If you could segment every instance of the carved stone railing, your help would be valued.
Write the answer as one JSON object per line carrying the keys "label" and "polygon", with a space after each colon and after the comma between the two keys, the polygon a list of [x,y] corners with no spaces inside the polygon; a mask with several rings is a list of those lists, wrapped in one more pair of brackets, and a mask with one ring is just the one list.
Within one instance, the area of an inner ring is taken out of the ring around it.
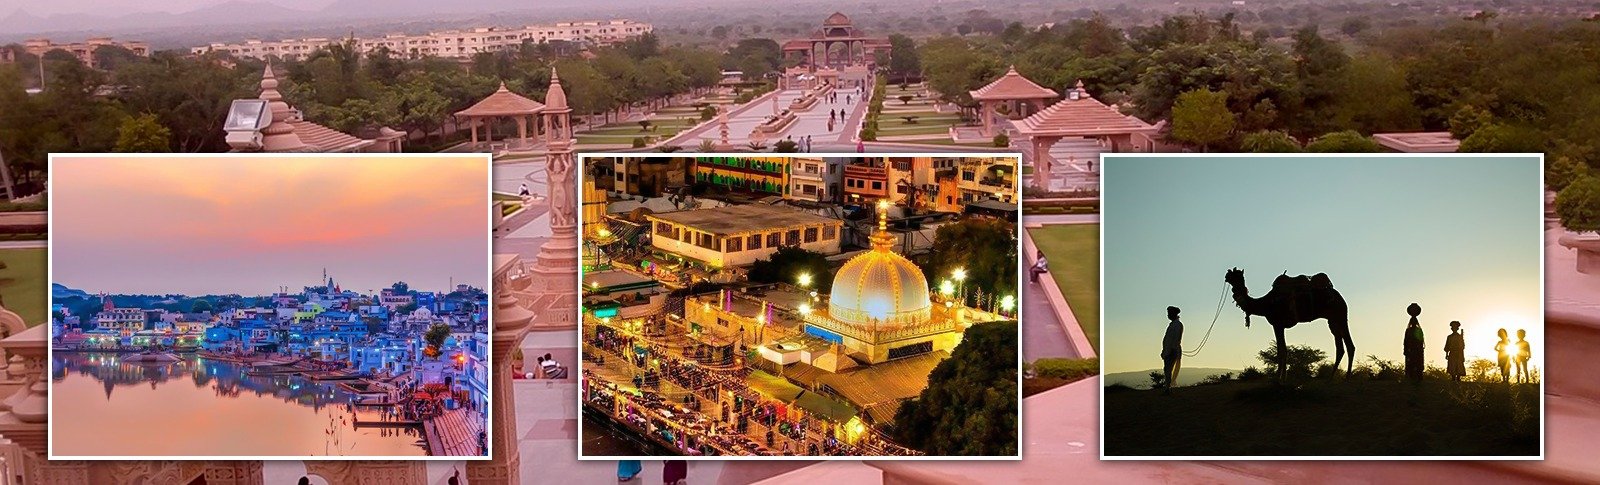
{"label": "carved stone railing", "polygon": [[859,327],[835,320],[826,316],[813,314],[805,316],[806,323],[838,334],[847,336],[863,341],[875,344],[944,333],[953,330],[956,324],[953,320],[945,319],[935,320],[923,323],[877,329]]}
{"label": "carved stone railing", "polygon": [[76,483],[57,479],[74,476],[86,479],[83,475],[65,470],[61,473],[50,473],[48,482],[45,469],[53,464],[47,463],[47,384],[44,380],[48,347],[48,325],[38,325],[31,328],[22,328],[22,320],[13,313],[0,307],[0,324],[8,335],[0,343],[0,347],[10,359],[10,365],[6,368],[7,382],[0,390],[7,395],[0,404],[0,456],[5,457],[5,472],[12,481],[21,476],[23,483]]}
{"label": "carved stone railing", "polygon": [[1577,270],[1581,274],[1600,275],[1600,236],[1593,233],[1578,234],[1570,233],[1559,237],[1558,241],[1560,245],[1576,250]]}

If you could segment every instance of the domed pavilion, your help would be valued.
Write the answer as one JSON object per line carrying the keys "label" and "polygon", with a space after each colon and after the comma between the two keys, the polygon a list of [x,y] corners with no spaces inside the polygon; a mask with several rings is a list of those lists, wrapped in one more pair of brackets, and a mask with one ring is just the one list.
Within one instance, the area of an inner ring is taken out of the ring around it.
{"label": "domed pavilion", "polygon": [[973,322],[968,319],[970,309],[950,301],[936,306],[922,269],[893,249],[896,238],[887,229],[888,202],[878,204],[878,229],[871,237],[871,249],[848,260],[835,274],[825,312],[815,312],[805,316],[806,333],[828,340],[841,347],[840,351],[867,365],[936,351],[950,351],[959,343],[962,331]]}

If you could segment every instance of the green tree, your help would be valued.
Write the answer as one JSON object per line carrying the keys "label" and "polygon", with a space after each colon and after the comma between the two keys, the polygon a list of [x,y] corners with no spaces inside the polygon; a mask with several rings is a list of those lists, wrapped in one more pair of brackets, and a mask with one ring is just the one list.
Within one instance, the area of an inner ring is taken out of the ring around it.
{"label": "green tree", "polygon": [[1012,22],[1004,28],[1000,35],[1000,40],[1004,43],[1010,45],[1015,44],[1023,40],[1024,36],[1028,33],[1027,28],[1023,26],[1021,22]]}
{"label": "green tree", "polygon": [[1254,153],[1296,153],[1304,150],[1297,141],[1287,133],[1282,131],[1258,131],[1244,136],[1241,141],[1241,146],[1244,151]]}
{"label": "green tree", "polygon": [[889,38],[891,48],[888,66],[889,71],[901,79],[911,75],[921,73],[921,61],[915,41],[909,37],[899,34],[892,34]]}
{"label": "green tree", "polygon": [[1569,230],[1579,232],[1600,231],[1600,179],[1593,176],[1582,176],[1559,192],[1555,202],[1555,208],[1562,225]]}
{"label": "green tree", "polygon": [[1227,109],[1226,94],[1205,89],[1182,93],[1177,99],[1173,107],[1172,129],[1172,138],[1201,146],[1203,152],[1228,139],[1237,122],[1237,116]]}
{"label": "green tree", "polygon": [[1404,69],[1392,58],[1379,55],[1364,55],[1353,58],[1338,74],[1338,87],[1330,107],[1334,124],[1342,129],[1352,129],[1365,133],[1418,131],[1423,127],[1420,111],[1416,107]]}
{"label": "green tree", "polygon": [[1559,192],[1580,178],[1591,175],[1589,169],[1583,164],[1570,157],[1564,156],[1558,156],[1548,166],[1545,173],[1546,186],[1550,190]]}
{"label": "green tree", "polygon": [[148,114],[143,114],[136,116],[126,117],[119,125],[115,151],[123,153],[155,153],[168,152],[170,148],[170,131],[158,121],[154,115]]}
{"label": "green tree", "polygon": [[1341,23],[1340,32],[1347,36],[1353,37],[1360,33],[1365,31],[1370,28],[1371,24],[1370,20],[1365,17],[1352,17],[1346,19]]}
{"label": "green tree", "polygon": [[1523,126],[1514,126],[1499,124],[1489,124],[1476,130],[1461,142],[1458,151],[1465,153],[1542,153],[1546,151],[1545,136],[1537,130]]}
{"label": "green tree", "polygon": [[191,312],[198,313],[212,311],[213,307],[209,301],[203,298],[198,298],[193,301],[190,310]]}
{"label": "green tree", "polygon": [[1349,65],[1350,58],[1337,43],[1328,40],[1320,35],[1319,30],[1315,25],[1309,25],[1298,30],[1293,36],[1291,54],[1295,60],[1295,73],[1300,82],[1301,115],[1297,122],[1297,132],[1302,134],[1327,131],[1342,128],[1333,123],[1336,119],[1333,112],[1342,94],[1343,72]]}
{"label": "green tree", "polygon": [[261,65],[242,64],[236,69],[225,68],[206,59],[191,59],[168,52],[160,52],[153,55],[150,61],[124,65],[113,73],[116,83],[125,88],[118,98],[126,112],[153,114],[170,132],[170,149],[179,152],[219,152],[227,150],[222,125],[225,113],[233,100],[256,97],[261,75]]}
{"label": "green tree", "polygon": [[891,433],[900,443],[934,456],[1002,456],[1016,453],[1018,416],[1016,359],[1018,346],[1016,321],[981,323],[973,326],[964,333],[962,344],[955,348],[950,357],[940,362],[928,376],[928,386],[915,398],[902,403],[896,414]]}
{"label": "green tree", "polygon": [[924,266],[930,285],[936,287],[943,281],[951,278],[956,269],[963,269],[967,276],[962,285],[969,297],[975,297],[979,289],[990,298],[994,295],[1016,295],[1016,229],[1014,224],[1004,220],[981,218],[969,218],[958,222],[941,226],[936,230],[933,243]]}
{"label": "green tree", "polygon": [[[1294,344],[1288,345],[1287,374],[1288,378],[1307,378],[1311,377],[1316,364],[1325,359],[1326,355],[1324,351],[1305,345]],[[1257,358],[1271,369],[1271,374],[1277,375],[1279,362],[1277,342],[1269,342],[1266,348],[1258,352]]]}
{"label": "green tree", "polygon": [[752,39],[741,39],[731,48],[727,52],[724,58],[723,68],[742,70],[746,79],[760,79],[782,67],[782,51],[780,45],[774,40],[766,38],[756,38]]}
{"label": "green tree", "polygon": [[1479,129],[1494,123],[1493,117],[1490,112],[1471,105],[1464,105],[1449,118],[1448,125],[1449,131],[1456,140],[1464,140],[1468,138]]}
{"label": "green tree", "polygon": [[113,71],[122,66],[133,63],[146,62],[147,59],[122,46],[108,45],[95,48],[91,55],[95,68],[108,71]]}
{"label": "green tree", "polygon": [[1316,153],[1375,153],[1383,151],[1381,145],[1353,130],[1347,130],[1326,134],[1316,138],[1306,145],[1306,151]]}
{"label": "green tree", "polygon": [[442,347],[450,335],[451,329],[449,325],[443,324],[435,324],[426,331],[423,337],[427,347],[425,351],[429,357],[437,357],[441,352]]}
{"label": "green tree", "polygon": [[830,264],[822,253],[806,250],[796,246],[787,246],[780,248],[766,259],[756,261],[750,266],[748,277],[750,281],[762,283],[780,283],[798,284],[800,275],[809,275],[812,287],[823,293],[830,291],[832,281]]}

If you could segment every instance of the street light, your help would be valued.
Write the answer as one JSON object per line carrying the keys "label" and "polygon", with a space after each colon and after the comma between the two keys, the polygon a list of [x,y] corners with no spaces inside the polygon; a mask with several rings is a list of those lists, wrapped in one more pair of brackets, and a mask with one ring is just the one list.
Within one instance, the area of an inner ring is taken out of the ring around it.
{"label": "street light", "polygon": [[962,297],[963,304],[965,304],[965,300],[964,281],[967,277],[967,273],[964,267],[958,267],[953,272],[953,278],[959,286],[960,293]]}
{"label": "street light", "polygon": [[797,278],[799,285],[803,288],[809,288],[813,279],[809,273],[800,273]]}
{"label": "street light", "polygon": [[955,290],[954,283],[950,280],[944,280],[940,285],[939,290],[941,294],[945,297],[949,297],[953,294]]}
{"label": "street light", "polygon": [[1002,298],[1001,303],[1001,307],[1004,312],[1008,314],[1014,309],[1015,305],[1015,297],[1011,295],[1007,295]]}

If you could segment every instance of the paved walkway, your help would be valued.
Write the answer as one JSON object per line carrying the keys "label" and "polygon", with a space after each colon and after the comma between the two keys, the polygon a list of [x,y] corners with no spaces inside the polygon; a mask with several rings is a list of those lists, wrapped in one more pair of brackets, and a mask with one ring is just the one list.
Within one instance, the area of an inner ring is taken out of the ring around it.
{"label": "paved walkway", "polygon": [[[1023,327],[1023,338],[1022,349],[1024,362],[1030,362],[1042,358],[1080,358],[1067,337],[1061,322],[1039,284],[1026,282],[1022,293]],[[1025,267],[1024,279],[1027,275]]]}
{"label": "paved walkway", "polygon": [[[821,146],[831,143],[850,146],[848,151],[854,152],[854,137],[865,114],[867,103],[859,99],[853,90],[843,90],[839,92],[838,103],[830,103],[825,100],[807,111],[797,112],[797,118],[790,127],[773,139],[768,140],[769,145],[779,140],[788,138],[798,142],[806,136],[812,136],[813,152],[823,152]],[[780,90],[735,108],[728,114],[729,143],[742,146],[750,141],[749,135],[754,128],[775,113],[772,107],[773,99],[777,100],[778,111],[788,108],[791,102],[803,94],[804,90]],[[707,139],[715,141],[720,138],[720,126],[714,121],[682,133],[669,142],[679,146],[692,147]],[[842,122],[836,121],[832,132],[827,129],[830,110],[847,110],[848,118]],[[851,103],[845,103],[846,93],[851,97]]]}

